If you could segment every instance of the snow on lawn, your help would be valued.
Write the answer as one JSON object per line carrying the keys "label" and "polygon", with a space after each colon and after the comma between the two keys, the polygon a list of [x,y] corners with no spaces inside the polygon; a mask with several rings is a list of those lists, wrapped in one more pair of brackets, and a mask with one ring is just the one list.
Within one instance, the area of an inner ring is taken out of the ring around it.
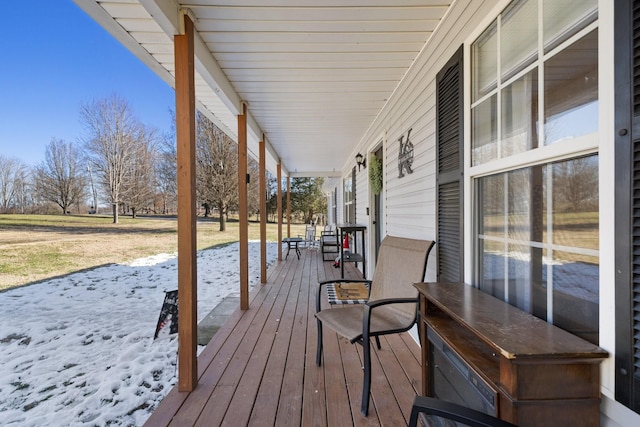
{"label": "snow on lawn", "polygon": [[[176,381],[177,338],[173,337],[152,341],[165,291],[177,289],[177,264],[175,255],[157,255],[129,263],[104,266],[0,293],[0,426],[135,426],[142,425]],[[237,242],[224,247],[200,251],[198,255],[198,322],[225,297],[239,294],[238,246]],[[251,287],[259,281],[259,242],[249,242],[249,278]],[[275,260],[277,245],[269,242],[267,253],[268,264]]]}

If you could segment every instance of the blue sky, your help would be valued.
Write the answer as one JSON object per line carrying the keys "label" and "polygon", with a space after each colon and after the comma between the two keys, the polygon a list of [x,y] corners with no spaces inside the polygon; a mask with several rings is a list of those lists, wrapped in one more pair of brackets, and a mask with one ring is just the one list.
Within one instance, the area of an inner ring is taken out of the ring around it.
{"label": "blue sky", "polygon": [[139,120],[163,133],[170,129],[171,122],[170,109],[174,108],[174,91],[70,0],[28,0],[20,3],[19,7],[6,10],[4,23],[0,28],[0,50],[1,54],[0,81],[0,154],[19,159],[32,166],[43,161],[46,145],[54,138],[70,142],[79,140],[83,133],[79,112],[82,105],[115,93],[128,101]]}

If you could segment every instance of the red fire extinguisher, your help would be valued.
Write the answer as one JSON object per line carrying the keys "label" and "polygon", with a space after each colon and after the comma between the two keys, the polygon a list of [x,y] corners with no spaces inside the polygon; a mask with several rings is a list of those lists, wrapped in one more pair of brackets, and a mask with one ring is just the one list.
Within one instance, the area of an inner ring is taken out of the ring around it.
{"label": "red fire extinguisher", "polygon": [[343,245],[343,257],[345,258],[349,258],[350,256],[349,237],[348,233],[347,235],[344,236]]}
{"label": "red fire extinguisher", "polygon": [[[349,258],[350,256],[349,237],[348,233],[346,236],[345,234],[342,244],[342,250],[343,248],[342,254],[344,258]],[[339,255],[335,260],[333,265],[335,268],[339,268],[341,260]]]}

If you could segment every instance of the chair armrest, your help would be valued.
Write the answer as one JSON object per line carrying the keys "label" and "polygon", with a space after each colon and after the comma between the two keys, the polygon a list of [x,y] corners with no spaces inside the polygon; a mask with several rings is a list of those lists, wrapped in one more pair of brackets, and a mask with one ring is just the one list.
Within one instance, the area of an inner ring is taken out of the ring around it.
{"label": "chair armrest", "polygon": [[373,309],[379,307],[392,304],[405,304],[409,303],[416,304],[416,314],[414,317],[413,323],[417,322],[417,305],[419,301],[418,296],[413,298],[390,298],[377,300],[368,302],[364,304],[363,311],[363,326],[362,330],[363,332],[362,336],[363,342],[366,343],[370,335],[369,333],[370,329],[371,317],[371,313]]}
{"label": "chair armrest", "polygon": [[368,302],[365,305],[371,309],[380,306],[391,304],[395,304],[416,303],[419,301],[417,297],[415,298],[392,298],[382,299],[374,301]]}
{"label": "chair armrest", "polygon": [[412,409],[409,423],[409,427],[413,427],[417,426],[419,412],[463,423],[471,427],[516,427],[510,423],[481,412],[456,404],[429,397],[421,396],[416,396]]}

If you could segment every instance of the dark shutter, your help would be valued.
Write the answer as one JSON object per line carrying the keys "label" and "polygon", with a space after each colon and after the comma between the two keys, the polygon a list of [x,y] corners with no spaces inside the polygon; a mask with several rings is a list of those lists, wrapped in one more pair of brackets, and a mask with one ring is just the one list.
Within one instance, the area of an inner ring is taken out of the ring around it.
{"label": "dark shutter", "polygon": [[[633,238],[632,261],[632,287],[631,320],[633,333],[632,340],[633,365],[632,394],[632,407],[636,412],[640,413],[640,132],[638,132],[638,125],[634,123],[633,132],[634,139],[633,144],[633,175],[632,234]],[[637,122],[638,111],[637,106],[638,93],[634,92],[634,107],[636,118],[634,122]],[[634,74],[634,87],[638,89],[638,76]],[[637,68],[638,61],[634,56],[634,69]],[[634,34],[634,40],[637,40],[637,34]],[[637,28],[634,28],[634,32],[637,33]],[[634,3],[640,4],[640,0]]]}
{"label": "dark shutter", "polygon": [[640,1],[635,0],[632,5],[633,10],[631,15],[633,20],[632,24],[633,28],[633,32],[632,36],[633,40],[632,52],[633,82],[633,106],[634,116],[640,116]]}
{"label": "dark shutter", "polygon": [[438,74],[436,80],[436,97],[437,169],[436,179],[437,193],[437,224],[438,280],[458,282],[463,280],[463,217],[462,213],[463,205],[463,164],[462,160],[463,150],[463,102],[462,49],[461,47]]}
{"label": "dark shutter", "polygon": [[616,0],[615,5],[615,79],[616,83],[615,100],[615,200],[616,216],[615,220],[616,306],[616,363],[615,382],[616,400],[640,414],[640,0]]}

